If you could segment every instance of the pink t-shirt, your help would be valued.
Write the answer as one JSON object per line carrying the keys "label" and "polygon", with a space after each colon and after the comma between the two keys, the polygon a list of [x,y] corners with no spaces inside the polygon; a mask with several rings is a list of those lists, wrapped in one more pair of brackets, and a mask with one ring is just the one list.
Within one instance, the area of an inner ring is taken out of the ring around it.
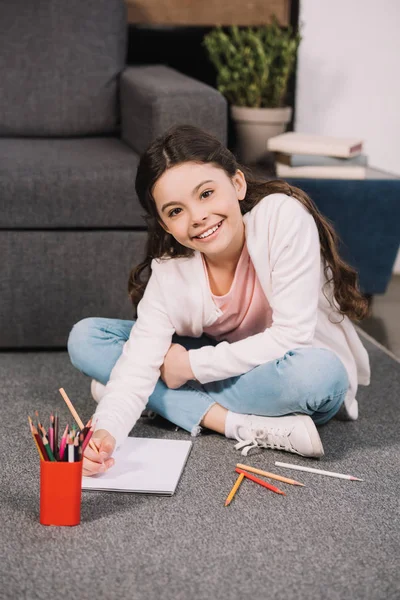
{"label": "pink t-shirt", "polygon": [[201,255],[209,287],[214,301],[223,313],[212,325],[204,329],[204,333],[219,341],[235,342],[263,331],[272,326],[272,309],[264,293],[251,260],[245,243],[235,271],[234,279],[228,293],[222,296],[212,294],[206,265],[203,254]]}

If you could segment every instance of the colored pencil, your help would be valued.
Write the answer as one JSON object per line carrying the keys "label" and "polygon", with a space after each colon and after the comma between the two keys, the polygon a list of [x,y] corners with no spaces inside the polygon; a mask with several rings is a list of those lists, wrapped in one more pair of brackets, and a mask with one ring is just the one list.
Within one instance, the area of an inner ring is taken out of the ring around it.
{"label": "colored pencil", "polygon": [[242,472],[238,477],[227,498],[225,502],[225,506],[228,506],[232,500],[236,493],[245,476]]}
{"label": "colored pencil", "polygon": [[38,411],[35,411],[35,414],[37,418],[37,428],[39,435],[43,436],[47,436],[47,434],[46,430],[40,421]]}
{"label": "colored pencil", "polygon": [[69,441],[68,446],[68,462],[75,462],[74,459],[74,444]]}
{"label": "colored pencil", "polygon": [[42,438],[36,427],[33,425],[32,418],[31,420],[29,416],[28,418],[32,425],[32,431],[40,448],[42,454],[44,458],[44,460],[49,460],[49,458],[43,444]]}
{"label": "colored pencil", "polygon": [[67,424],[62,437],[60,446],[59,455],[60,460],[62,461],[64,457],[65,448],[67,440],[68,426],[68,424]]}
{"label": "colored pencil", "polygon": [[49,438],[49,444],[51,449],[54,455],[54,416],[52,415],[50,415],[50,425],[48,430]]}
{"label": "colored pencil", "polygon": [[35,434],[33,430],[33,426],[31,418],[28,416],[29,423],[30,425],[31,433],[38,450],[39,455],[41,460],[45,460],[45,458],[39,444],[37,437],[39,437],[37,433]]}
{"label": "colored pencil", "polygon": [[[85,450],[87,445],[89,444],[94,431],[93,427],[92,426],[86,436],[82,445],[82,453]],[[96,450],[97,452],[97,447]],[[92,443],[94,443],[93,441]]]}
{"label": "colored pencil", "polygon": [[[83,429],[84,427],[83,423],[80,418],[63,388],[60,388],[59,391],[67,405],[71,413],[75,419],[80,428]],[[89,437],[90,448],[91,447],[97,454],[98,452],[97,448],[96,446],[92,440],[91,442]]]}
{"label": "colored pencil", "polygon": [[79,437],[81,438],[82,434],[83,436],[82,440],[84,440],[86,436],[90,429],[90,427],[85,426],[79,433]]}
{"label": "colored pencil", "polygon": [[326,471],[309,467],[305,467],[297,465],[286,463],[279,462],[275,462],[275,466],[280,466],[286,468],[291,468],[297,470],[303,471],[340,478],[355,481],[363,481],[363,480],[353,476],[349,475]]}
{"label": "colored pencil", "polygon": [[41,423],[39,417],[38,411],[36,409],[35,414],[37,418],[37,428],[40,429],[41,429]]}
{"label": "colored pencil", "polygon": [[51,461],[55,462],[56,460],[51,450],[48,440],[46,436],[44,436],[42,441],[47,453],[50,460]]}
{"label": "colored pencil", "polygon": [[45,461],[46,461],[50,460],[48,456],[41,437],[36,428],[34,427],[33,426],[33,431],[38,444],[40,448]]}
{"label": "colored pencil", "polygon": [[55,454],[56,458],[59,458],[59,447],[58,443],[59,425],[59,421],[57,412],[55,413],[54,424],[54,442]]}
{"label": "colored pencil", "polygon": [[83,458],[83,453],[82,448],[84,440],[84,436],[81,431],[81,433],[79,435],[78,455],[77,461],[78,460],[82,460]]}
{"label": "colored pencil", "polygon": [[279,490],[277,487],[273,486],[262,480],[241,469],[237,468],[234,470],[238,473],[242,473],[245,477],[258,484],[272,491],[277,494],[286,495],[283,491]]}
{"label": "colored pencil", "polygon": [[262,475],[266,477],[280,481],[286,483],[299,486],[304,486],[306,485],[295,480],[284,477],[273,473],[267,472],[257,468],[242,464],[236,464],[236,467],[249,471],[256,474]]}

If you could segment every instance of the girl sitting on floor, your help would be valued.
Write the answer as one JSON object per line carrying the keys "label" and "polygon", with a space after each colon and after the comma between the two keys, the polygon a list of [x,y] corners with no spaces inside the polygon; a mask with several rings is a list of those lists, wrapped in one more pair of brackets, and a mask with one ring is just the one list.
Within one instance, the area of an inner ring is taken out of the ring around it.
{"label": "girl sitting on floor", "polygon": [[72,364],[92,379],[92,396],[99,402],[94,417],[97,424],[93,439],[101,452],[97,455],[87,446],[83,467],[85,476],[105,471],[115,463],[111,453],[124,441],[146,407],[196,436],[204,427],[236,440],[235,447],[245,453],[257,446],[282,450],[309,457],[321,457],[324,453],[317,427],[337,415],[345,419],[358,419],[358,404],[356,398],[358,384],[369,385],[369,357],[351,321],[367,317],[368,303],[359,291],[356,272],[339,257],[334,229],[304,192],[280,180],[257,181],[213,135],[191,125],[179,125],[155,140],[141,157],[136,178],[136,191],[146,215],[148,234],[145,260],[131,271],[129,293],[137,312],[136,321],[102,318],[85,318],[74,325],[69,335],[68,350]]}

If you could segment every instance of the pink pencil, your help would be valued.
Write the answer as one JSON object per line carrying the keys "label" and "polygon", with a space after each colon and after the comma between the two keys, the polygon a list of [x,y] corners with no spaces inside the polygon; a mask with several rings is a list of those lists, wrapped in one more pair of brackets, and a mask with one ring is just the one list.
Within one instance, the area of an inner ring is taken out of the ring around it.
{"label": "pink pencil", "polygon": [[60,447],[59,453],[60,459],[61,462],[63,460],[65,447],[66,445],[68,428],[68,424],[67,424],[62,437]]}
{"label": "pink pencil", "polygon": [[83,453],[91,438],[94,432],[94,431],[93,427],[91,427],[86,436],[82,445],[82,453]]}
{"label": "pink pencil", "polygon": [[54,454],[54,430],[52,426],[50,426],[48,431],[49,435],[49,444],[52,451]]}

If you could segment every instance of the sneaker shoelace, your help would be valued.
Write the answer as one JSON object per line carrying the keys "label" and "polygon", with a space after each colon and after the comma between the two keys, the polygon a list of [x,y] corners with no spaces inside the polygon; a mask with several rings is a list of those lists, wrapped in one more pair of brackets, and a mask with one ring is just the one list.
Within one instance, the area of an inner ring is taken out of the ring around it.
{"label": "sneaker shoelace", "polygon": [[258,446],[268,448],[290,451],[294,451],[289,439],[289,435],[293,428],[289,429],[281,427],[266,429],[250,430],[250,436],[245,439],[239,435],[239,428],[243,426],[237,426],[234,432],[236,439],[240,442],[235,445],[235,449],[239,449],[243,448],[241,454],[245,457],[251,449]]}

